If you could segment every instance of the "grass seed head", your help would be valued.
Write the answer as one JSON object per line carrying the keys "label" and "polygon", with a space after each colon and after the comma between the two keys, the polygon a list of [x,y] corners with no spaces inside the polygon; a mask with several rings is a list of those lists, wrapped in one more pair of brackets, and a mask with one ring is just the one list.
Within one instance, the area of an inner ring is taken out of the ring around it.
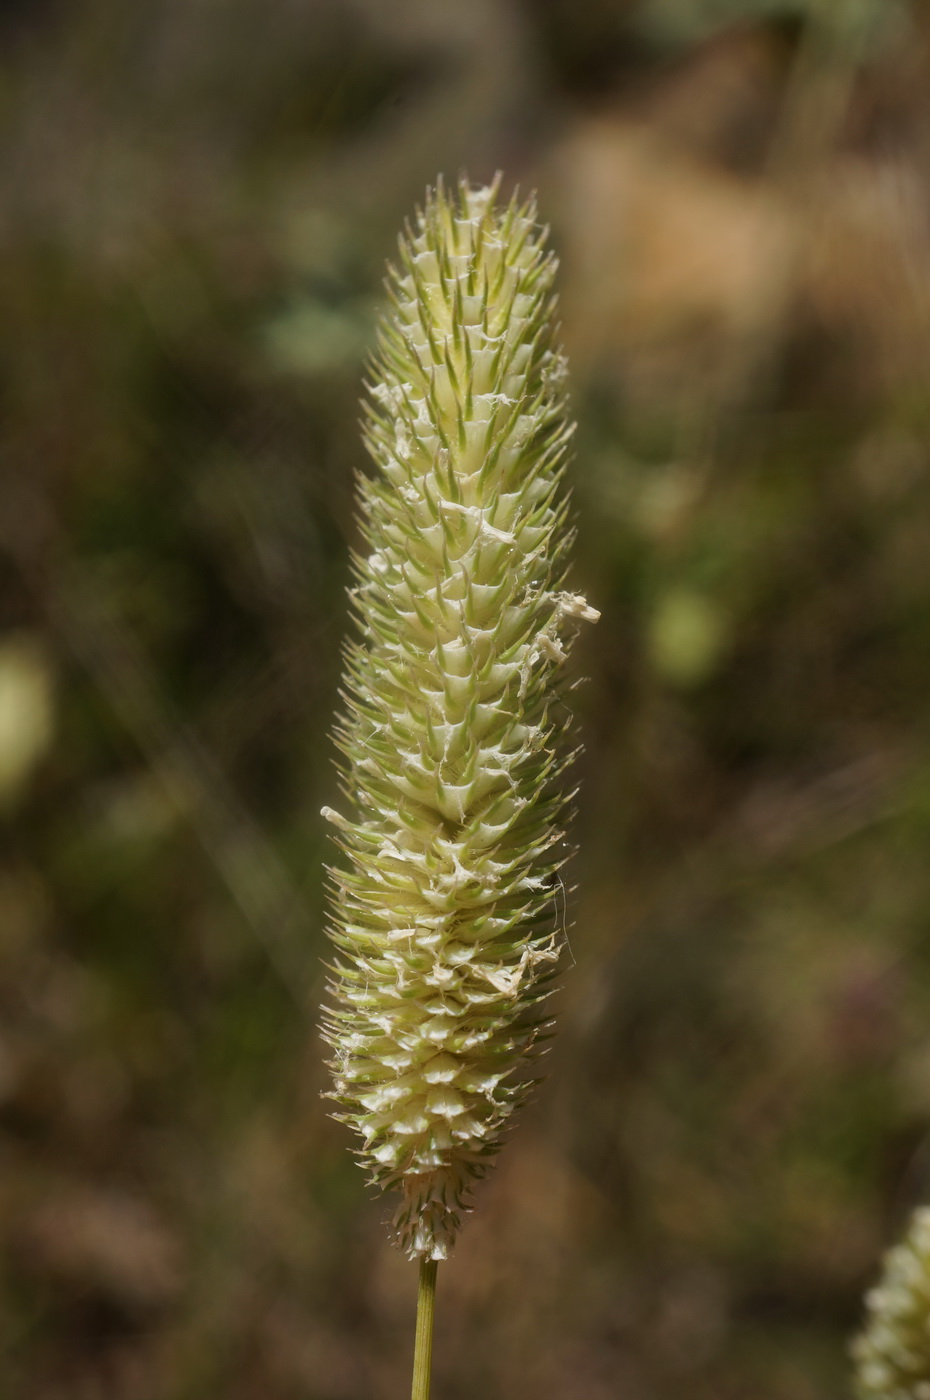
{"label": "grass seed head", "polygon": [[366,442],[376,470],[359,483],[362,548],[354,560],[355,635],[347,647],[343,710],[336,727],[345,802],[342,814],[325,808],[343,857],[331,870],[332,939],[338,951],[324,1015],[340,1114],[362,1136],[361,1156],[377,1184],[403,1193],[393,1225],[410,1257],[443,1258],[454,1238],[474,1180],[485,1172],[511,1114],[528,1089],[560,943],[557,905],[568,808],[569,715],[562,695],[563,664],[578,622],[598,615],[564,583],[571,536],[561,481],[572,429],[566,415],[564,358],[555,339],[553,280],[556,268],[531,201],[500,204],[497,183],[479,189],[462,182],[454,196],[437,187],[400,244],[367,388]]}
{"label": "grass seed head", "polygon": [[887,1253],[880,1283],[865,1296],[867,1315],[863,1331],[852,1346],[856,1370],[856,1392],[861,1400],[930,1400],[930,1208],[922,1207],[914,1213],[904,1240]]}

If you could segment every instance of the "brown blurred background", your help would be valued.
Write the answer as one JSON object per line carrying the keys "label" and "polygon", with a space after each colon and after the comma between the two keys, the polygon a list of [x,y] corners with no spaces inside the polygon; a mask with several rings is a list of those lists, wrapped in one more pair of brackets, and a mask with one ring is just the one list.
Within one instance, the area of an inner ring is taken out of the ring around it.
{"label": "brown blurred background", "polygon": [[440,1282],[436,1400],[830,1400],[848,1393],[846,1345],[881,1250],[930,1182],[930,17],[924,4],[879,0],[431,0],[5,0],[0,9],[0,1191],[2,1394],[10,1400],[384,1400],[408,1394],[415,1272],[385,1241],[385,1205],[366,1194],[347,1131],[327,1119],[320,1041],[322,804],[335,795],[330,744],[359,443],[356,404],[383,271],[401,221],[439,171],[535,187],[562,259],[563,310],[577,417],[578,582],[604,617],[586,639],[577,702],[586,743],[571,933],[547,1081],[511,1139]]}

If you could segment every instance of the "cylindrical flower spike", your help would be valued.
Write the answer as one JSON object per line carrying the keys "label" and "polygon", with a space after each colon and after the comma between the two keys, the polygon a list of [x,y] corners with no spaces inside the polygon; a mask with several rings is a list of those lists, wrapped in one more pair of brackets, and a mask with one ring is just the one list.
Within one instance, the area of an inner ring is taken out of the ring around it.
{"label": "cylindrical flower spike", "polygon": [[400,245],[399,265],[389,269],[390,306],[382,320],[367,402],[367,445],[377,471],[359,483],[364,551],[354,559],[357,638],[348,643],[343,714],[337,723],[346,814],[323,810],[336,827],[345,863],[332,871],[333,940],[339,951],[324,1017],[341,1114],[364,1138],[360,1155],[379,1184],[404,1192],[394,1223],[400,1244],[411,1257],[443,1259],[456,1233],[471,1185],[500,1145],[504,1123],[529,1086],[528,1065],[544,1024],[539,1004],[549,991],[560,942],[556,900],[565,852],[569,715],[561,695],[562,663],[576,622],[598,617],[582,597],[565,590],[566,557],[571,538],[560,481],[571,432],[564,395],[565,361],[554,339],[553,256],[546,252],[533,201],[499,207],[497,183],[487,189],[461,184],[456,198],[437,188]]}
{"label": "cylindrical flower spike", "polygon": [[856,1391],[861,1400],[930,1400],[930,1207],[920,1207],[914,1214],[903,1242],[887,1252],[880,1283],[866,1295],[867,1318],[865,1328],[852,1347],[856,1367]]}

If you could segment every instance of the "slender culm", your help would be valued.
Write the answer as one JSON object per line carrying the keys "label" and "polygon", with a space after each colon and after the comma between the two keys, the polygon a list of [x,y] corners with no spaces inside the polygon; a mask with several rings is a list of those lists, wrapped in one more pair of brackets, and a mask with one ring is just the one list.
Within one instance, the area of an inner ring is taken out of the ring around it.
{"label": "slender culm", "polygon": [[362,548],[355,560],[352,595],[357,631],[347,647],[342,713],[336,725],[345,807],[341,814],[325,808],[343,856],[332,870],[332,938],[338,951],[324,1017],[340,1114],[362,1137],[360,1155],[377,1183],[403,1193],[394,1220],[397,1239],[410,1258],[442,1259],[453,1242],[473,1179],[482,1175],[500,1144],[504,1124],[527,1090],[560,944],[560,870],[566,855],[565,826],[572,797],[565,771],[571,756],[562,664],[577,621],[598,616],[564,581],[571,536],[561,479],[572,428],[565,413],[565,361],[554,339],[553,259],[531,201],[498,204],[498,188],[461,185],[454,196],[437,187],[401,243],[368,387],[365,439],[376,470],[359,483]]}
{"label": "slender culm", "polygon": [[921,1207],[915,1211],[903,1241],[887,1253],[880,1282],[866,1296],[866,1326],[852,1347],[856,1368],[856,1392],[860,1400],[930,1400],[930,1207]]}

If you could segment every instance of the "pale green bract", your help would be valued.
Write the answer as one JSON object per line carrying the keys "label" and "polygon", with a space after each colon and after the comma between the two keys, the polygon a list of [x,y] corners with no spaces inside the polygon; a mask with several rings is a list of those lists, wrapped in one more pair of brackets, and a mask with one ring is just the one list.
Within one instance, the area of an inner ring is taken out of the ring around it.
{"label": "pale green bract", "polygon": [[570,535],[561,478],[572,427],[566,418],[564,358],[554,339],[553,256],[546,252],[533,201],[498,207],[498,190],[461,184],[456,198],[437,188],[400,245],[399,266],[389,269],[389,308],[382,320],[367,402],[367,444],[377,472],[359,483],[364,551],[354,559],[356,586],[351,590],[359,636],[348,644],[343,713],[337,724],[346,815],[325,809],[345,858],[332,874],[333,939],[339,951],[324,1019],[341,1114],[364,1139],[360,1155],[377,1183],[404,1193],[394,1221],[398,1241],[411,1257],[442,1259],[454,1239],[471,1185],[500,1145],[504,1124],[529,1087],[529,1065],[545,1024],[541,1009],[560,949],[559,871],[566,855],[568,712],[560,692],[566,647],[578,620],[598,617],[583,598],[564,589]]}
{"label": "pale green bract", "polygon": [[930,1208],[921,1207],[914,1213],[905,1240],[887,1253],[880,1283],[866,1295],[867,1318],[865,1328],[852,1346],[856,1367],[856,1391],[861,1400],[930,1400]]}

